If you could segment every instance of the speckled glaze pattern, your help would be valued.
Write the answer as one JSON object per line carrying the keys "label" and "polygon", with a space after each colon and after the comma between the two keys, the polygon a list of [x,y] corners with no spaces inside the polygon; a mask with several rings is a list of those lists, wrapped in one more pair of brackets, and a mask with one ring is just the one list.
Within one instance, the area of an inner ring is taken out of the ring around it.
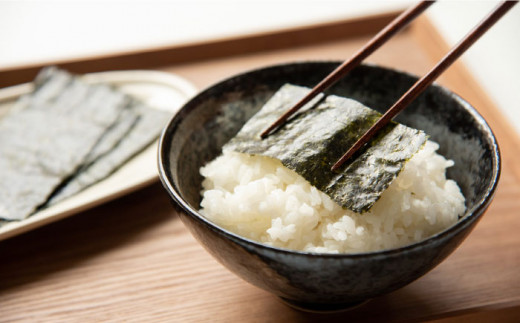
{"label": "speckled glaze pattern", "polygon": [[[161,136],[159,151],[159,166],[161,181],[181,213],[181,219],[203,246],[220,262],[243,279],[280,297],[298,307],[316,310],[335,310],[393,291],[408,284],[431,270],[451,253],[467,236],[488,207],[493,197],[500,173],[500,154],[493,133],[482,117],[465,101],[440,86],[431,86],[396,119],[400,122],[425,131],[432,139],[440,144],[440,153],[456,162],[448,172],[448,177],[456,180],[466,199],[467,212],[456,225],[422,242],[397,249],[377,252],[345,255],[315,254],[291,251],[265,246],[238,236],[214,225],[198,213],[202,178],[199,174],[199,168],[219,154],[222,147],[280,86],[287,83],[311,87],[334,69],[340,62],[304,62],[273,66],[248,72],[225,80],[204,90],[186,104],[171,121]],[[383,113],[418,79],[408,74],[376,66],[362,65],[326,92],[355,99]]]}

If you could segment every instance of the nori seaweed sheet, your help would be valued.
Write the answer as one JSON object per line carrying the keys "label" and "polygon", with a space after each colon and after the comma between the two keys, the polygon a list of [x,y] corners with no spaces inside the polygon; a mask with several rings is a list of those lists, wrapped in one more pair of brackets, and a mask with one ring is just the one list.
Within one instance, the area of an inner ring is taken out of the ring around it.
{"label": "nori seaweed sheet", "polygon": [[284,125],[265,139],[261,139],[259,134],[280,115],[305,95],[310,89],[303,87],[286,84],[246,123],[236,136],[225,145],[223,149],[254,155],[260,155],[278,159],[287,167],[298,173],[318,189],[330,196],[333,200],[344,208],[360,213],[368,211],[403,168],[405,164],[426,142],[427,136],[424,132],[393,122],[387,126],[363,149],[337,172],[331,172],[331,167],[342,155],[382,115],[354,100],[333,95],[316,97]]}
{"label": "nori seaweed sheet", "polygon": [[155,140],[159,136],[160,132],[165,125],[170,116],[170,113],[150,108],[136,100],[130,105],[131,109],[138,117],[129,129],[123,134],[121,139],[107,152],[91,163],[82,167],[80,171],[61,189],[52,196],[48,203],[50,205],[57,203],[79,192],[105,178],[121,167],[124,163],[141,151]]}
{"label": "nori seaweed sheet", "polygon": [[9,113],[0,120],[0,218],[11,220],[20,220],[25,218],[45,202],[48,197],[59,184],[78,169],[103,135],[118,119],[128,102],[124,94],[116,92],[109,87],[100,85],[88,86],[67,73],[50,68],[42,71],[36,79],[36,88],[34,92],[21,98]]}
{"label": "nori seaweed sheet", "polygon": [[35,91],[20,98],[12,108],[0,121],[0,226],[8,220],[22,220],[39,208],[58,202],[103,179],[156,139],[171,114],[167,112],[152,109],[135,99],[107,85],[88,85],[78,78],[64,71],[52,67],[43,69],[35,80]]}

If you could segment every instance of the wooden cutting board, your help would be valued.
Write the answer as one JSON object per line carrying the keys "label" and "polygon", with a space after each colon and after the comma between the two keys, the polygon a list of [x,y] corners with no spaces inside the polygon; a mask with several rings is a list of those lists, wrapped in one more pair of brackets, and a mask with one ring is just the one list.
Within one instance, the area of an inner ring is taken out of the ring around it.
{"label": "wooden cutting board", "polygon": [[[330,315],[321,315],[298,312],[284,305],[275,297],[241,280],[218,263],[194,240],[178,218],[160,184],[156,183],[144,189],[64,220],[0,243],[0,321],[163,321],[274,322],[326,320],[337,321],[378,321],[429,320],[516,321],[520,316],[520,233],[520,164],[517,158],[520,154],[520,141],[515,131],[462,64],[457,63],[438,81],[471,102],[487,120],[498,138],[503,158],[503,168],[499,187],[493,203],[477,227],[461,246],[445,261],[425,276],[398,291],[375,299],[352,311]],[[246,70],[275,63],[304,60],[342,60],[348,57],[396,14],[391,14],[325,24],[198,44],[194,44],[58,63],[69,70],[80,73],[114,69],[153,69],[177,73],[203,88],[221,79]],[[428,20],[421,18],[370,57],[367,61],[423,75],[448,48]],[[41,66],[30,66],[23,68],[0,71],[0,82],[2,86],[29,81]]]}

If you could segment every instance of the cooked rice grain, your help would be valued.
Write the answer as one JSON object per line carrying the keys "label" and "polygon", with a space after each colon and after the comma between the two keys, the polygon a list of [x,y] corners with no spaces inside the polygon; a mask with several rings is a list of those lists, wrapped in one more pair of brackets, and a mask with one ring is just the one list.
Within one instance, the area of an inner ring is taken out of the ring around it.
{"label": "cooked rice grain", "polygon": [[319,191],[294,172],[286,168],[277,160],[266,157],[248,155],[227,151],[201,169],[201,174],[206,178],[203,182],[203,196],[201,213],[220,226],[239,235],[273,246],[289,249],[323,253],[355,253],[395,248],[422,240],[453,225],[465,211],[464,198],[455,182],[444,177],[446,168],[452,166],[453,162],[436,153],[439,145],[430,141],[406,164],[404,169],[368,213],[359,214],[341,208],[325,194]]}

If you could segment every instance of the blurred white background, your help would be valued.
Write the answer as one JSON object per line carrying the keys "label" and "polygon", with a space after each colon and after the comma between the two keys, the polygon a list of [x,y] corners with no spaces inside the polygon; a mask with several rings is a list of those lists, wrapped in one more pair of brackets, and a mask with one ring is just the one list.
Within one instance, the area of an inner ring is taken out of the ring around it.
{"label": "blurred white background", "polygon": [[[179,44],[323,22],[403,9],[414,3],[413,1],[334,1],[286,0],[240,1],[223,0],[207,1],[195,0],[153,1],[18,1],[0,0],[0,69],[40,63]],[[520,4],[514,8],[473,47],[462,58],[477,79],[520,133],[520,103],[518,91],[520,68]],[[488,12],[496,5],[495,1],[440,1],[427,10],[426,14],[434,23],[448,42],[453,45]]]}

